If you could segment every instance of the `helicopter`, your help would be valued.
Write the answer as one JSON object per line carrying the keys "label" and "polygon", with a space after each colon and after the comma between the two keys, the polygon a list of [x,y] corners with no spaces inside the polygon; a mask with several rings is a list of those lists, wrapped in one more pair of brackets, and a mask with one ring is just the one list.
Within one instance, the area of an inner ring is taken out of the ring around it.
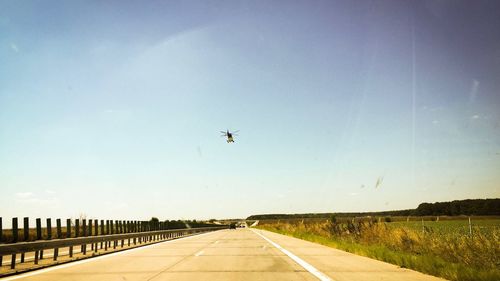
{"label": "helicopter", "polygon": [[221,137],[227,137],[227,143],[235,142],[234,141],[233,136],[237,136],[237,134],[239,131],[239,130],[232,132],[231,133],[228,129],[226,132],[222,131],[219,131],[222,133]]}

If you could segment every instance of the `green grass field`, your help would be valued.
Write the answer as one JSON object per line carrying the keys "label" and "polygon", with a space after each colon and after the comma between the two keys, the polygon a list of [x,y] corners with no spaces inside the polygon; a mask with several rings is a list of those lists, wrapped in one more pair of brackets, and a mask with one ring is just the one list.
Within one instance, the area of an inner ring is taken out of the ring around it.
{"label": "green grass field", "polygon": [[486,220],[482,220],[475,220],[471,221],[471,228],[469,228],[469,224],[468,220],[452,220],[430,221],[424,221],[423,223],[418,221],[402,221],[387,223],[388,226],[394,228],[407,228],[412,229],[418,231],[422,231],[423,229],[427,232],[439,233],[443,234],[450,233],[454,233],[458,235],[469,235],[472,229],[472,235],[477,234],[478,230],[482,234],[487,235],[491,234],[495,229],[500,229],[500,219],[496,219]]}

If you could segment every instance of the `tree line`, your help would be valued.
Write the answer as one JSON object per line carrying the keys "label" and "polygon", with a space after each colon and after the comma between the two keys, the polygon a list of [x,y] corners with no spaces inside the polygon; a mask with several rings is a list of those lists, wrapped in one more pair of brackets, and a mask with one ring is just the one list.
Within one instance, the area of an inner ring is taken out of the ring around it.
{"label": "tree line", "polygon": [[[167,229],[180,229],[189,228],[208,227],[212,227],[215,225],[212,223],[206,223],[201,221],[193,220],[165,220],[164,223]],[[155,223],[159,222],[159,219],[155,217],[150,218],[150,222]]]}
{"label": "tree line", "polygon": [[494,199],[478,199],[456,200],[448,202],[422,203],[415,209],[397,210],[377,212],[370,212],[328,213],[285,214],[269,214],[253,215],[248,217],[247,220],[283,219],[304,218],[329,218],[333,216],[340,217],[352,217],[375,216],[455,216],[464,215],[468,216],[475,215],[489,215],[500,216],[500,198],[496,198]]}

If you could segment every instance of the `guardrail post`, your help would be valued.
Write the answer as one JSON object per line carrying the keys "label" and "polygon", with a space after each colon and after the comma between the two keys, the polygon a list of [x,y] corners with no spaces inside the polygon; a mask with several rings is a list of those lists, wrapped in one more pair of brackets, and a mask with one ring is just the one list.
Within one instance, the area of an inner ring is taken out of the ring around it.
{"label": "guardrail post", "polygon": [[61,220],[59,217],[57,220],[56,218],[56,223],[57,237],[58,239],[62,239],[61,221]]}
{"label": "guardrail post", "polygon": [[[87,236],[87,228],[86,219],[82,219],[82,236],[85,237]],[[85,256],[86,254],[86,244],[82,244],[84,245],[81,245],[81,251]]]}
{"label": "guardrail post", "polygon": [[[76,238],[80,236],[80,221],[79,219],[75,219],[75,235],[74,237]],[[72,257],[73,257],[73,251],[74,247],[72,246],[70,246],[69,249],[69,256]]]}
{"label": "guardrail post", "polygon": [[39,252],[37,251],[35,251],[34,259],[34,263],[35,265],[38,264],[39,254]]}
{"label": "guardrail post", "polygon": [[13,255],[12,253],[11,263],[11,267],[9,268],[14,269],[15,269],[15,264],[16,256],[15,252]]}
{"label": "guardrail post", "polygon": [[36,240],[41,240],[42,238],[41,220],[41,219],[42,218],[37,218],[36,221]]}
{"label": "guardrail post", "polygon": [[18,242],[18,218],[12,218],[12,233],[13,241],[11,242],[15,243]]}
{"label": "guardrail post", "polygon": [[[104,220],[101,220],[100,223],[100,227],[101,231],[100,235],[105,235],[104,228],[105,224],[104,226]],[[103,247],[103,243],[101,240],[100,245],[100,249],[104,248]]]}
{"label": "guardrail post", "polygon": [[[18,242],[18,218],[12,218],[12,227],[13,241],[11,242],[15,243]],[[11,269],[15,269],[16,254],[14,253],[11,258]]]}
{"label": "guardrail post", "polygon": [[[93,220],[91,219],[89,219],[88,224],[88,236],[92,236],[93,227],[92,226]],[[91,243],[91,250],[94,250],[94,243]]]}
{"label": "guardrail post", "polygon": [[[28,217],[24,217],[24,226],[23,241],[25,241],[25,242],[29,240],[29,219]],[[23,263],[24,263],[25,259],[25,253],[21,253],[21,258],[20,262]],[[1,266],[1,262],[0,264]]]}
{"label": "guardrail post", "polygon": [[[98,221],[96,218],[94,221],[94,236],[98,236],[99,235],[98,232],[99,228],[98,227]],[[97,252],[98,243],[96,241],[94,244],[93,242],[94,251]]]}
{"label": "guardrail post", "polygon": [[[41,240],[42,236],[41,229],[41,220],[42,219],[38,218],[36,220],[36,240]],[[35,251],[35,259],[34,263],[37,264],[38,264],[38,262],[39,258],[43,258],[43,251]]]}
{"label": "guardrail post", "polygon": [[46,224],[47,232],[47,240],[51,240],[52,238],[52,233],[51,220],[52,219],[48,218],[46,220],[47,226]]}
{"label": "guardrail post", "polygon": [[24,231],[23,235],[24,237],[23,241],[28,241],[29,239],[29,219],[28,217],[24,217]]}
{"label": "guardrail post", "polygon": [[58,255],[58,248],[54,248],[53,259],[55,261],[57,261]]}
{"label": "guardrail post", "polygon": [[[57,219],[56,220],[57,237],[59,239],[63,238],[62,237],[61,224],[61,219],[59,218]],[[54,261],[56,261],[58,256],[58,252],[59,248],[55,248],[54,251]]]}
{"label": "guardrail post", "polygon": [[[108,220],[106,220],[106,235],[109,235],[110,233],[110,221]],[[110,242],[108,241],[106,241],[104,242],[106,246],[105,245],[105,249],[106,251]]]}
{"label": "guardrail post", "polygon": [[72,236],[71,233],[71,219],[67,219],[66,222],[66,238],[70,238]]}
{"label": "guardrail post", "polygon": [[[61,237],[61,221],[60,219],[56,219],[56,234],[58,239],[62,238]],[[57,261],[58,255],[58,248],[54,248],[53,255],[53,260],[56,261]],[[49,228],[51,228],[50,221],[50,219],[47,219],[48,221]]]}
{"label": "guardrail post", "polygon": [[75,219],[75,238],[80,236],[80,224],[79,219]]}

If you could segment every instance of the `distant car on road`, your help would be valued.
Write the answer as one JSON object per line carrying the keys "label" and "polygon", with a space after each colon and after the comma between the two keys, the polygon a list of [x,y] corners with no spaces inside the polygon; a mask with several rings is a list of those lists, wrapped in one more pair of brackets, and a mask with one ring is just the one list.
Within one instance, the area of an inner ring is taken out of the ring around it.
{"label": "distant car on road", "polygon": [[236,229],[236,223],[230,223],[229,228],[230,229]]}

